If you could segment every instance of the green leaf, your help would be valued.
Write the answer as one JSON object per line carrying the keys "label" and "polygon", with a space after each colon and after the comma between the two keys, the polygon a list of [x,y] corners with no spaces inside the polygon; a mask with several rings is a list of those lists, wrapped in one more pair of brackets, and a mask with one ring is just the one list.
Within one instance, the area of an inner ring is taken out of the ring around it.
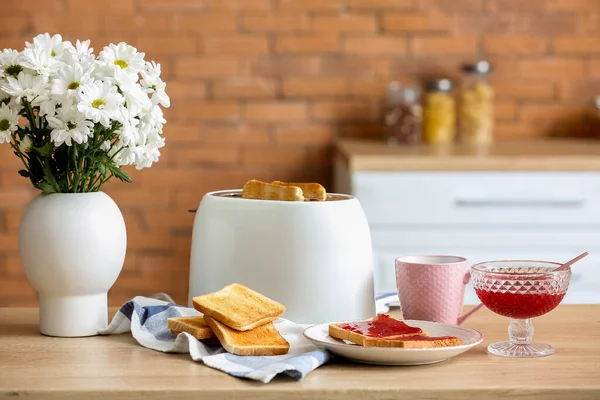
{"label": "green leaf", "polygon": [[33,147],[33,148],[37,153],[43,157],[50,157],[53,149],[53,146],[51,142],[47,142],[44,146],[40,147]]}
{"label": "green leaf", "polygon": [[105,163],[106,167],[110,170],[113,175],[122,181],[129,183],[133,182],[132,181],[130,177],[123,171],[117,166],[111,163]]}
{"label": "green leaf", "polygon": [[108,173],[107,163],[98,163],[98,169],[100,173],[103,177],[105,177],[109,174]]}
{"label": "green leaf", "polygon": [[44,181],[48,184],[52,186],[53,190],[53,192],[60,192],[60,188],[52,171],[48,162],[44,163],[42,163],[43,165],[44,177]]}
{"label": "green leaf", "polygon": [[38,188],[43,191],[44,194],[49,194],[56,193],[55,189],[49,183],[45,182],[41,182],[38,184]]}
{"label": "green leaf", "polygon": [[18,171],[19,175],[20,175],[24,177],[29,178],[31,175],[27,170],[23,169]]}
{"label": "green leaf", "polygon": [[29,160],[29,169],[31,173],[32,177],[31,178],[33,183],[35,184],[38,182],[43,180],[43,176],[44,174],[42,166],[40,161],[38,157],[31,157]]}

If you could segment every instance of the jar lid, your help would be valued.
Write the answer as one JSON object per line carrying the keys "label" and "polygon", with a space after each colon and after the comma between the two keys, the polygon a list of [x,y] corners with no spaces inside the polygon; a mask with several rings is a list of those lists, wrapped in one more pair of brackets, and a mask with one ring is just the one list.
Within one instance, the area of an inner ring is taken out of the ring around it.
{"label": "jar lid", "polygon": [[419,96],[419,92],[416,88],[410,87],[405,87],[403,95],[404,99],[404,102],[409,103],[414,103],[418,101]]}
{"label": "jar lid", "polygon": [[426,86],[428,91],[433,91],[450,92],[452,89],[452,82],[448,79],[444,78],[429,82]]}
{"label": "jar lid", "polygon": [[402,85],[397,81],[392,81],[388,83],[388,87],[387,88],[388,92],[395,92],[401,90],[402,90]]}
{"label": "jar lid", "polygon": [[462,71],[469,73],[473,73],[486,74],[490,72],[491,72],[491,65],[486,61],[481,61],[471,64],[465,64],[461,67]]}
{"label": "jar lid", "polygon": [[388,84],[387,91],[387,98],[388,102],[393,103],[401,103],[403,99],[403,95],[404,89],[402,85],[398,82],[397,81],[393,81]]}

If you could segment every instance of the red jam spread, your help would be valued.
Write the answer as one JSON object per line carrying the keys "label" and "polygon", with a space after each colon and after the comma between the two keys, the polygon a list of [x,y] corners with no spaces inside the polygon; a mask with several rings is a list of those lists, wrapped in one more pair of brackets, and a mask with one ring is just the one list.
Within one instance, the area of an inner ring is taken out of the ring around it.
{"label": "red jam spread", "polygon": [[552,310],[559,305],[566,293],[559,294],[535,293],[512,293],[508,292],[504,293],[487,291],[476,289],[476,293],[483,304],[492,311],[500,315],[517,319],[524,319],[537,317],[545,314]]}
{"label": "red jam spread", "polygon": [[390,339],[388,340],[409,341],[415,341],[417,340],[422,341],[426,341],[447,340],[453,340],[458,338],[451,336],[432,337],[428,336],[410,335],[412,336],[406,336],[399,338]]}
{"label": "red jam spread", "polygon": [[410,326],[401,321],[394,319],[387,315],[383,314],[368,321],[356,321],[336,324],[341,328],[349,331],[367,336],[380,338],[401,335],[416,335],[423,332],[420,328]]}

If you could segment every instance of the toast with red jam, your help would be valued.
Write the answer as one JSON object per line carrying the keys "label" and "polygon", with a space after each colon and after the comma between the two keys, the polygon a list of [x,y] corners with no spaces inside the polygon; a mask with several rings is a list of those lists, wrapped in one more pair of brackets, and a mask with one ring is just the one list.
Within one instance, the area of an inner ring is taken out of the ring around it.
{"label": "toast with red jam", "polygon": [[451,336],[443,336],[439,337],[421,336],[416,335],[414,336],[407,336],[395,338],[368,338],[363,343],[364,347],[402,348],[431,348],[444,347],[457,346],[462,344],[462,340],[459,338]]}
{"label": "toast with red jam", "polygon": [[427,334],[421,328],[409,326],[404,322],[393,318],[385,314],[370,318],[371,319],[335,323],[329,324],[329,335],[334,338],[341,340],[345,340],[363,346],[365,341],[370,338],[374,339],[391,338],[398,338],[404,336],[422,336]]}
{"label": "toast with red jam", "polygon": [[335,323],[329,324],[329,336],[337,339],[351,342],[364,347],[403,348],[429,348],[454,346],[462,344],[462,340],[452,336],[435,337],[427,336],[427,332],[420,328],[408,325],[404,321],[398,320],[387,315],[383,314],[370,319]]}

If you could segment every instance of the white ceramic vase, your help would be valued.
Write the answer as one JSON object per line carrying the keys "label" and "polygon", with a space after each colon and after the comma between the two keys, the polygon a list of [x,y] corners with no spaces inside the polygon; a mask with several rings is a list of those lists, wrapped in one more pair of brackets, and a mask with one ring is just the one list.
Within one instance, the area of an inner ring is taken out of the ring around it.
{"label": "white ceramic vase", "polygon": [[118,206],[108,195],[102,192],[87,193],[41,194],[34,198],[27,207],[21,220],[19,234],[19,250],[25,272],[30,282],[39,294],[40,308],[40,332],[45,335],[61,337],[79,337],[95,335],[108,324],[108,314],[107,293],[116,280],[123,266],[125,258],[127,242],[125,222]]}

